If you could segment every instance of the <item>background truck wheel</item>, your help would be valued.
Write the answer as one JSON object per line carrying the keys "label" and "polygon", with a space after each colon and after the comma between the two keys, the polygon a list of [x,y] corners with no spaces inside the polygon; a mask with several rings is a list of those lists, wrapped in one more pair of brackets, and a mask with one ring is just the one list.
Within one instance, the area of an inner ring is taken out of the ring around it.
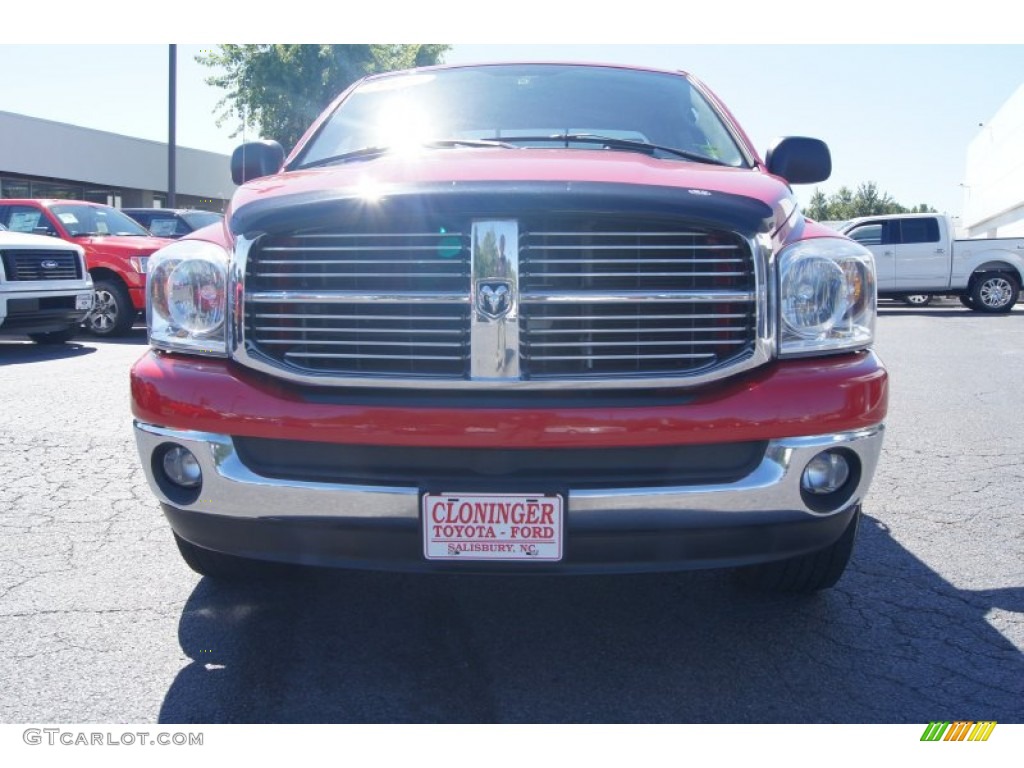
{"label": "background truck wheel", "polygon": [[972,309],[979,311],[991,313],[1006,313],[1011,311],[1018,298],[1020,286],[1016,278],[1012,275],[1005,273],[983,273],[973,279],[971,289]]}
{"label": "background truck wheel", "polygon": [[98,280],[94,287],[94,308],[85,320],[85,325],[92,334],[103,337],[121,336],[127,333],[131,328],[137,313],[132,304],[129,294],[122,284],[113,280]]}
{"label": "background truck wheel", "polygon": [[929,305],[933,299],[930,295],[922,294],[916,294],[914,295],[910,295],[903,297],[903,302],[907,305],[914,307],[921,307]]}
{"label": "background truck wheel", "polygon": [[852,552],[861,515],[859,505],[848,527],[835,543],[823,549],[785,560],[756,565],[736,570],[736,577],[741,585],[754,590],[770,592],[811,593],[834,586],[845,570]]}
{"label": "background truck wheel", "polygon": [[975,309],[975,305],[973,299],[969,295],[963,294],[958,296],[960,303],[965,307],[969,309]]}
{"label": "background truck wheel", "polygon": [[77,330],[73,326],[59,331],[29,334],[29,338],[37,344],[48,345],[56,345],[63,344],[73,339]]}
{"label": "background truck wheel", "polygon": [[198,574],[217,580],[234,581],[258,576],[262,570],[259,562],[202,548],[187,541],[175,533],[174,538],[182,558],[189,567]]}

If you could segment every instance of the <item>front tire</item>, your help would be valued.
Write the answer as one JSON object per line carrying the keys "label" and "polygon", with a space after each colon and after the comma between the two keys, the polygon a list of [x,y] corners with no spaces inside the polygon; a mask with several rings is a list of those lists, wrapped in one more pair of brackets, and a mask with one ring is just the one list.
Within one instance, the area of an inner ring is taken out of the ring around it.
{"label": "front tire", "polygon": [[1006,273],[983,273],[974,278],[971,288],[972,309],[983,312],[992,313],[1007,313],[1011,311],[1019,296],[1020,285],[1014,275]]}
{"label": "front tire", "polygon": [[30,339],[34,342],[41,345],[61,345],[73,339],[76,332],[76,327],[69,327],[61,330],[49,332],[28,334]]}
{"label": "front tire", "polygon": [[852,554],[862,510],[858,506],[847,528],[836,542],[822,549],[784,560],[760,564],[739,569],[735,574],[741,585],[747,588],[767,592],[796,593],[808,594],[830,588],[835,585],[844,572]]}
{"label": "front tire", "polygon": [[85,326],[93,335],[101,337],[112,337],[125,335],[132,327],[137,313],[123,284],[115,280],[98,280],[94,286],[94,304],[93,309],[85,320]]}
{"label": "front tire", "polygon": [[924,307],[930,305],[933,296],[925,294],[914,294],[903,297],[903,303],[912,307]]}

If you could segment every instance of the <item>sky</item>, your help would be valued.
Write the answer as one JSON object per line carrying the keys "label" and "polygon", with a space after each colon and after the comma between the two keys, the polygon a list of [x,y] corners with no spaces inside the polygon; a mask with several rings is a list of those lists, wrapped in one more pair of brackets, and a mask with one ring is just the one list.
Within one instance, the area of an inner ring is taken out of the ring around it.
{"label": "sky", "polygon": [[[967,146],[988,120],[1024,82],[1024,45],[790,44],[763,45],[748,42],[732,44],[565,44],[455,43],[444,59],[450,63],[503,60],[568,60],[631,64],[689,71],[710,86],[734,114],[762,155],[776,136],[810,135],[828,142],[833,156],[833,178],[818,186],[827,194],[871,180],[903,205],[928,204],[953,215],[960,215],[964,199],[963,183]],[[157,42],[142,44],[17,44],[0,41],[0,71],[32,73],[21,78],[7,76],[0,90],[0,109],[158,141],[167,141],[167,45]],[[213,45],[178,44],[178,142],[182,146],[228,154],[243,139],[259,138],[250,132],[232,138],[237,122],[216,126],[217,104],[223,92],[204,83],[211,70],[195,62],[195,56]],[[798,197],[806,203],[814,188],[797,187]]]}

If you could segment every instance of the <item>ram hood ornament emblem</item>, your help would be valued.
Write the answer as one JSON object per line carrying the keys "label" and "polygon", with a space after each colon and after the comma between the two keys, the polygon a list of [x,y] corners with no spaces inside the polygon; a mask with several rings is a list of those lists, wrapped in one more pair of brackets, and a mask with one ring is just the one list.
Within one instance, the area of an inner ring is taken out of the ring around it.
{"label": "ram hood ornament emblem", "polygon": [[511,307],[511,282],[504,280],[492,280],[478,283],[477,302],[477,310],[480,314],[493,319],[501,318],[508,313]]}

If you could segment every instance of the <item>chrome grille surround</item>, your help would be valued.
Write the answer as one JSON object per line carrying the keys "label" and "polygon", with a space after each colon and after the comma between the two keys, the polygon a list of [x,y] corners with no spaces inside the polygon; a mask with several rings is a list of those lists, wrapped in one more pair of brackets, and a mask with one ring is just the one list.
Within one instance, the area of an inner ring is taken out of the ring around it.
{"label": "chrome grille surround", "polygon": [[[699,279],[716,280],[732,277],[716,270],[709,276],[693,274],[692,286],[674,290],[639,283],[629,288],[584,286],[582,291],[538,281],[530,272],[530,230],[518,220],[521,268],[518,296],[521,374],[474,377],[472,335],[478,323],[476,277],[470,278],[471,245],[468,236],[483,217],[466,216],[460,260],[466,267],[465,286],[452,290],[410,290],[408,283],[399,290],[372,289],[255,290],[250,281],[254,251],[263,247],[267,236],[237,237],[231,271],[229,350],[238,363],[278,378],[313,386],[475,390],[691,388],[763,365],[775,356],[776,303],[767,286],[775,267],[769,236],[734,236],[737,247],[747,255],[750,284],[743,289],[698,285]],[[272,350],[287,347],[289,336],[278,336],[282,344],[268,344],[255,321],[288,319],[259,317],[260,305],[312,307],[303,314],[315,326],[302,328],[304,348],[289,356]],[[563,338],[552,333],[576,322],[588,325],[589,339],[574,342],[584,350],[578,355],[568,354],[566,345],[545,346]],[[737,354],[707,363],[703,346],[723,350],[739,347]],[[692,335],[689,341],[660,344],[659,339],[681,329]],[[318,360],[358,360],[349,370],[316,365]],[[357,336],[333,335],[321,344],[309,344],[334,328],[358,332]],[[608,361],[586,372],[579,368],[600,356]],[[745,328],[718,325],[740,319],[729,315],[745,316]],[[666,280],[678,280],[680,270],[668,265]],[[543,357],[580,357],[576,362],[547,360]],[[379,359],[365,348],[388,349]],[[745,337],[740,344],[723,342],[734,335]],[[693,364],[671,366],[671,362],[689,359]],[[414,359],[399,363],[402,353]],[[393,340],[392,349],[378,343]],[[335,325],[336,319],[356,326]],[[394,337],[385,332],[392,329],[401,335]]]}

